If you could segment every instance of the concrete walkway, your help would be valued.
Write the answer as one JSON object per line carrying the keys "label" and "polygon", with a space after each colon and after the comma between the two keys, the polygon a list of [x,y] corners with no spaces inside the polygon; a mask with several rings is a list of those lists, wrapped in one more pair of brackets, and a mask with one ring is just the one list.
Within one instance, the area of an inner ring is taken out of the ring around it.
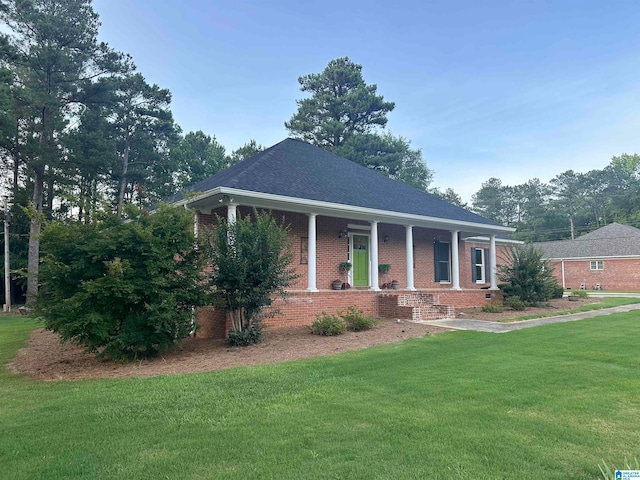
{"label": "concrete walkway", "polygon": [[502,333],[548,324],[574,321],[619,313],[623,313],[635,310],[640,310],[640,304],[626,305],[580,313],[571,314],[505,323],[468,319],[447,319],[418,322],[429,325],[437,326],[459,330],[470,330],[483,332]]}

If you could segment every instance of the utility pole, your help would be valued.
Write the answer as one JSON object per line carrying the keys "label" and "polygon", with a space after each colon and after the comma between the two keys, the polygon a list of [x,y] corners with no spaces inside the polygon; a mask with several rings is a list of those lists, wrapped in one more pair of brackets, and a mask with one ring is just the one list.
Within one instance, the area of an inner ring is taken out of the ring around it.
{"label": "utility pole", "polygon": [[11,215],[8,206],[8,197],[4,195],[4,256],[5,288],[5,303],[2,310],[9,313],[11,309],[11,297],[10,274],[9,240],[9,224]]}

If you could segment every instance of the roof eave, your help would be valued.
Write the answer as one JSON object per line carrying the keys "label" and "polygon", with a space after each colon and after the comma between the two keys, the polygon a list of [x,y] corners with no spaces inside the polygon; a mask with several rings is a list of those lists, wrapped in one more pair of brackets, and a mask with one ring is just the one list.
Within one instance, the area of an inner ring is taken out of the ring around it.
{"label": "roof eave", "polygon": [[[309,214],[314,213],[319,215],[357,219],[368,221],[379,221],[387,223],[418,226],[423,227],[491,234],[506,233],[513,233],[516,229],[499,225],[495,225],[424,216],[321,201],[312,200],[238,189],[227,187],[217,187],[208,191],[196,194],[188,199],[179,200],[175,205],[184,205],[197,209],[215,208],[218,204],[224,204],[230,201],[237,204]],[[225,194],[230,200],[224,199]]]}

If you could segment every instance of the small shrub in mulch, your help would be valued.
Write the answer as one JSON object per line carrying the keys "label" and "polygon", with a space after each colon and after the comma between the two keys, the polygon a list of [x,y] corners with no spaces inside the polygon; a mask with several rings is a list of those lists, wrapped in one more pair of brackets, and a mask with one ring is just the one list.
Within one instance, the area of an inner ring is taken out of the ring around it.
{"label": "small shrub in mulch", "polygon": [[498,300],[492,300],[483,305],[482,308],[482,312],[491,313],[502,313],[504,309],[504,306],[502,301]]}
{"label": "small shrub in mulch", "polygon": [[519,296],[512,296],[510,297],[509,297],[505,300],[504,305],[508,307],[515,311],[523,311],[527,308],[528,304],[528,303],[522,300],[521,300]]}
{"label": "small shrub in mulch", "polygon": [[375,318],[365,316],[362,310],[359,309],[355,306],[349,306],[346,313],[339,312],[339,315],[349,330],[356,331],[360,331],[369,330],[378,324],[379,320]]}
{"label": "small shrub in mulch", "polygon": [[320,314],[316,315],[316,319],[311,326],[311,333],[318,335],[327,336],[342,335],[346,330],[346,325],[340,318],[335,315],[331,315],[324,311]]}

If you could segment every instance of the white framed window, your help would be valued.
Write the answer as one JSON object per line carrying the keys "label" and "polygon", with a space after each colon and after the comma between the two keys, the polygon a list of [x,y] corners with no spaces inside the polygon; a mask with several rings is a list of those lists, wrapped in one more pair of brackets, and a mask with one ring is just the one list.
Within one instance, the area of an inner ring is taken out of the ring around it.
{"label": "white framed window", "polygon": [[448,242],[434,241],[434,281],[441,283],[451,283],[451,260],[450,256],[451,254],[450,245]]}
{"label": "white framed window", "polygon": [[472,280],[476,283],[486,283],[486,262],[487,252],[485,249],[473,248],[471,252],[472,258]]}
{"label": "white framed window", "polygon": [[590,270],[603,270],[604,268],[604,264],[603,260],[593,260],[591,261],[590,262]]}

